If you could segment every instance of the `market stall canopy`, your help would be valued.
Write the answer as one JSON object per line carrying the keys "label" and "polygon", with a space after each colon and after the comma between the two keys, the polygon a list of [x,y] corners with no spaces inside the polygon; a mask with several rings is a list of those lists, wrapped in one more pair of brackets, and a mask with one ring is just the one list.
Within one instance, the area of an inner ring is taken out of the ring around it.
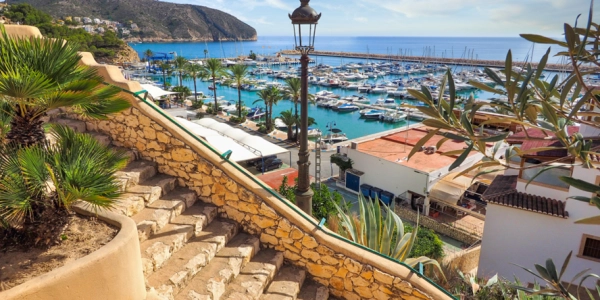
{"label": "market stall canopy", "polygon": [[430,192],[429,196],[431,200],[455,206],[457,205],[458,201],[464,193],[471,185],[472,178],[461,176],[454,178],[458,173],[450,173],[438,181],[432,188]]}
{"label": "market stall canopy", "polygon": [[[248,134],[242,130],[220,122],[208,118],[194,121],[193,122],[177,117],[176,119],[191,132],[203,138],[221,153],[231,150],[232,152],[231,160],[239,162],[288,152],[288,150],[269,142],[262,138]],[[202,125],[208,124],[210,127]]]}
{"label": "market stall canopy", "polygon": [[150,84],[141,84],[142,88],[145,90],[156,100],[165,95],[177,94],[177,92],[172,92],[166,91],[160,88]]}

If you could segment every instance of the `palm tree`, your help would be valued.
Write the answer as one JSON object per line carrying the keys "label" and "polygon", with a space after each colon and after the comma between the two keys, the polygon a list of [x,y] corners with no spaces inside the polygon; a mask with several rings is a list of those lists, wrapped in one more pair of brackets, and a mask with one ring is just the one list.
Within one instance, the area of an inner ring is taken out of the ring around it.
{"label": "palm tree", "polygon": [[144,55],[146,58],[148,62],[150,62],[150,58],[154,56],[154,52],[153,54],[152,50],[148,49],[145,52],[144,50]]}
{"label": "palm tree", "polygon": [[[55,242],[68,222],[70,208],[75,203],[81,201],[95,209],[111,209],[121,194],[119,180],[113,175],[127,164],[127,158],[123,152],[116,152],[108,146],[102,146],[92,135],[77,133],[69,128],[54,124],[49,132],[57,143],[44,142],[27,147],[19,147],[14,144],[0,144],[0,225],[9,236],[15,237],[21,246],[47,246]],[[48,188],[50,182],[53,189]]]}
{"label": "palm tree", "polygon": [[97,74],[95,70],[79,64],[80,58],[77,45],[62,40],[41,38],[13,39],[8,36],[6,32],[2,27],[0,41],[0,97],[5,103],[5,109],[10,116],[10,129],[6,135],[7,141],[15,143],[22,147],[38,144],[45,140],[45,134],[42,127],[44,123],[43,118],[48,111],[65,107],[85,117],[100,119],[105,118],[109,114],[121,111],[130,106],[129,102],[118,97],[119,88],[103,85],[103,78]]}
{"label": "palm tree", "polygon": [[160,66],[162,72],[163,78],[163,89],[167,89],[166,75],[171,73],[171,65],[163,62]]}
{"label": "palm tree", "polygon": [[253,103],[262,102],[265,104],[265,124],[268,131],[271,131],[273,127],[272,124],[272,109],[273,105],[277,104],[279,101],[283,99],[282,94],[280,89],[275,86],[270,87],[265,89],[258,92],[257,94],[260,98]]}
{"label": "palm tree", "polygon": [[208,49],[204,49],[205,60],[206,58],[207,60],[207,56],[209,52]]}
{"label": "palm tree", "polygon": [[205,71],[204,68],[200,65],[196,63],[188,63],[185,68],[188,75],[193,81],[194,85],[194,94],[195,102],[198,102],[197,93],[197,78],[201,78],[206,76],[204,75]]}
{"label": "palm tree", "polygon": [[[225,75],[225,68],[222,64],[220,60],[215,58],[210,58],[205,61],[204,68],[207,76],[212,76],[212,84],[214,96],[214,107],[218,107],[217,98],[216,81],[216,77]],[[217,110],[215,108],[214,112],[215,116],[217,114]]]}
{"label": "palm tree", "polygon": [[[300,104],[301,92],[301,80],[298,78],[289,78],[284,81],[286,85],[283,92],[283,97],[290,100],[294,103],[295,111],[295,115],[298,120],[299,118],[298,102]],[[309,101],[314,104],[314,95],[308,94],[307,96]],[[298,136],[298,127],[297,125],[295,135]]]}
{"label": "palm tree", "polygon": [[242,115],[242,106],[243,108],[241,97],[241,87],[245,79],[248,74],[248,66],[246,65],[241,64],[237,64],[230,67],[230,75],[233,80],[237,83],[238,99],[238,117],[241,121]]}
{"label": "palm tree", "polygon": [[280,115],[281,119],[283,122],[287,127],[287,138],[288,140],[292,140],[293,131],[292,130],[294,125],[297,125],[297,119],[291,110],[292,109],[281,112]]}
{"label": "palm tree", "polygon": [[183,77],[186,70],[185,69],[186,65],[188,64],[188,60],[185,58],[181,56],[177,56],[174,61],[174,65],[175,69],[178,73],[179,82],[179,86],[183,86]]}

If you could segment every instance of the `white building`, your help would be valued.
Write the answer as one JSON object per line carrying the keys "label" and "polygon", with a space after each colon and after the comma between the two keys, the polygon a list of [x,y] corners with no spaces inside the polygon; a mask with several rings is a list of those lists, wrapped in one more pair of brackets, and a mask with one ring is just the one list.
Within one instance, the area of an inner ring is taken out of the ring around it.
{"label": "white building", "polygon": [[86,32],[90,33],[94,32],[94,27],[91,25],[84,25],[83,27]]}
{"label": "white building", "polygon": [[102,27],[99,27],[96,29],[98,33],[104,33],[105,31],[106,30]]}
{"label": "white building", "polygon": [[94,18],[93,21],[94,24],[101,24],[102,23],[100,19],[98,18]]}
{"label": "white building", "polygon": [[137,24],[136,23],[132,23],[130,26],[131,29],[136,30],[139,28]]}
{"label": "white building", "polygon": [[472,152],[462,164],[450,172],[449,168],[456,159],[456,156],[446,156],[441,153],[451,151],[460,150],[466,147],[465,142],[448,140],[438,150],[435,145],[445,137],[435,134],[424,146],[435,151],[419,151],[408,161],[408,156],[416,143],[428,133],[431,128],[422,126],[411,128],[407,130],[374,138],[366,139],[341,148],[339,152],[354,161],[353,169],[362,172],[358,183],[352,181],[358,175],[351,175],[346,178],[346,188],[358,192],[357,185],[367,184],[389,192],[408,201],[413,205],[423,205],[423,212],[427,215],[430,200],[427,196],[435,184],[451,172],[458,172],[465,169],[481,160],[482,154]]}
{"label": "white building", "polygon": [[81,22],[81,17],[73,17],[73,21],[77,22]]}
{"label": "white building", "polygon": [[92,23],[92,19],[88,17],[83,17],[83,23],[86,24],[90,24]]}
{"label": "white building", "polygon": [[[587,169],[580,166],[552,169],[539,176],[525,189],[526,183],[540,169],[531,169],[519,171],[507,170],[503,176],[498,176],[483,195],[488,204],[478,271],[478,276],[490,277],[496,274],[511,280],[516,276],[523,282],[533,282],[535,277],[513,264],[524,266],[535,271],[534,264],[545,265],[546,259],[551,258],[559,269],[569,252],[573,253],[569,266],[563,278],[567,282],[571,281],[576,274],[591,267],[591,273],[600,274],[600,226],[575,224],[575,220],[600,215],[600,211],[596,206],[569,198],[575,196],[591,197],[591,193],[582,191],[570,186],[559,180],[558,176],[570,176],[598,184],[600,180],[600,172],[597,168]],[[534,138],[525,140],[523,133],[508,139],[509,143],[517,145],[524,150],[542,147],[561,146],[558,140],[540,135],[541,131],[531,130],[527,132]],[[523,166],[531,166],[543,162],[567,157],[567,150],[549,150],[529,154],[522,159],[512,161]],[[580,131],[577,127],[569,128],[570,135],[577,131],[597,138],[599,131],[582,127]],[[595,157],[594,165],[600,168],[600,161]],[[586,285],[594,287],[595,283],[589,280]],[[569,158],[568,163],[576,162]]]}

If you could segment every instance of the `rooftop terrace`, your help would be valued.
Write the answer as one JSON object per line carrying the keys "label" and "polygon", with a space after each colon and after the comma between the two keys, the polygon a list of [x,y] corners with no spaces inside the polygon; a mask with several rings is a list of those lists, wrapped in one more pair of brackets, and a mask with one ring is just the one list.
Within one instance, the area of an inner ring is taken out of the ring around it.
{"label": "rooftop terrace", "polygon": [[[450,165],[455,161],[456,156],[446,156],[441,154],[445,152],[464,149],[467,145],[461,141],[447,140],[434,154],[426,154],[422,151],[416,153],[408,162],[406,159],[416,143],[428,133],[428,130],[432,130],[433,128],[423,126],[381,137],[376,139],[363,142],[358,145],[358,151],[409,167],[423,172],[430,173]],[[434,135],[425,145],[426,147],[431,146],[435,146],[443,137],[439,135]],[[474,155],[473,151],[469,156]]]}

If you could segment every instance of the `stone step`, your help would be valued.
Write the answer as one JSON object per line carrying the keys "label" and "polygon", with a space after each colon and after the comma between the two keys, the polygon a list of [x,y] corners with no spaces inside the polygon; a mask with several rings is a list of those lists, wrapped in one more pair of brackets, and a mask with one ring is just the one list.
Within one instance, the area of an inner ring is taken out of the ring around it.
{"label": "stone step", "polygon": [[112,149],[116,151],[120,151],[126,154],[127,158],[128,158],[127,162],[128,164],[136,160],[137,160],[138,156],[136,152],[134,150],[122,147],[114,147],[113,145]]}
{"label": "stone step", "polygon": [[286,265],[281,268],[260,299],[263,300],[295,300],[299,293],[306,277],[306,272],[304,269],[291,265]]}
{"label": "stone step", "polygon": [[233,300],[258,300],[267,286],[271,281],[283,263],[283,253],[281,252],[270,249],[265,249],[260,252],[244,267],[239,275],[226,288],[226,294],[220,299]]}
{"label": "stone step", "polygon": [[307,279],[304,283],[298,295],[297,300],[329,300],[329,292],[328,288],[319,283],[309,279]]}
{"label": "stone step", "polygon": [[52,121],[55,123],[70,127],[71,128],[77,132],[82,133],[86,132],[86,126],[85,122],[77,120],[67,119],[63,118],[59,118]]}
{"label": "stone step", "polygon": [[196,233],[198,222],[191,224],[179,223],[180,219],[175,219],[174,222],[167,225],[160,231],[145,241],[140,246],[141,250],[144,273],[147,276],[158,270],[168,261],[171,256],[182,248],[191,237],[210,235],[207,239],[207,242],[215,243],[218,247],[223,247],[231,238],[237,234],[238,225],[224,221],[217,220],[212,222],[200,232]]}
{"label": "stone step", "polygon": [[[192,238],[180,251],[178,251],[164,267],[147,278],[147,282],[149,286],[156,288],[159,293],[174,295],[178,294],[196,274],[206,267],[215,256],[223,247],[218,247],[221,245],[211,241],[212,237],[209,233]],[[260,242],[258,238],[248,235],[244,233],[240,233],[231,239],[226,247],[237,247],[239,254],[247,260],[251,259],[253,254],[259,251],[259,246]]]}
{"label": "stone step", "polygon": [[145,203],[144,198],[138,195],[125,193],[125,194],[121,195],[115,205],[115,212],[122,214],[126,216],[131,217],[137,214],[141,211],[145,209]]}
{"label": "stone step", "polygon": [[127,188],[127,192],[131,194],[137,194],[143,197],[147,204],[150,204],[164,196],[175,189],[176,183],[176,178],[168,175],[162,174],[157,174],[151,178],[137,185]]}
{"label": "stone step", "polygon": [[176,295],[175,299],[179,300],[186,299],[195,299],[218,300],[222,297],[226,290],[226,286],[234,279],[251,259],[259,248],[255,238],[248,238],[245,236],[241,238],[233,240],[217,253],[207,266],[202,269],[193,279],[189,281],[188,285],[184,288]]}
{"label": "stone step", "polygon": [[[180,200],[157,200],[150,204],[139,213],[131,217],[137,224],[139,240],[143,242],[166,226],[169,223],[184,225],[186,224],[195,226],[194,232],[198,232],[202,227],[198,228],[198,218],[208,220],[204,226],[212,221],[216,215],[216,207],[201,203],[197,206],[190,206],[190,212],[187,212],[185,197]],[[188,196],[188,192],[183,191],[178,193]],[[186,188],[177,188],[181,190]],[[189,193],[193,193],[191,190]]]}
{"label": "stone step", "polygon": [[87,132],[87,134],[91,135],[93,138],[97,140],[100,144],[104,146],[108,146],[111,145],[111,139],[109,136],[96,132]]}
{"label": "stone step", "polygon": [[156,175],[157,171],[157,166],[155,162],[153,162],[142,160],[138,160],[130,163],[122,170],[115,173],[116,177],[120,178],[126,181],[125,187],[128,188],[138,184]]}

